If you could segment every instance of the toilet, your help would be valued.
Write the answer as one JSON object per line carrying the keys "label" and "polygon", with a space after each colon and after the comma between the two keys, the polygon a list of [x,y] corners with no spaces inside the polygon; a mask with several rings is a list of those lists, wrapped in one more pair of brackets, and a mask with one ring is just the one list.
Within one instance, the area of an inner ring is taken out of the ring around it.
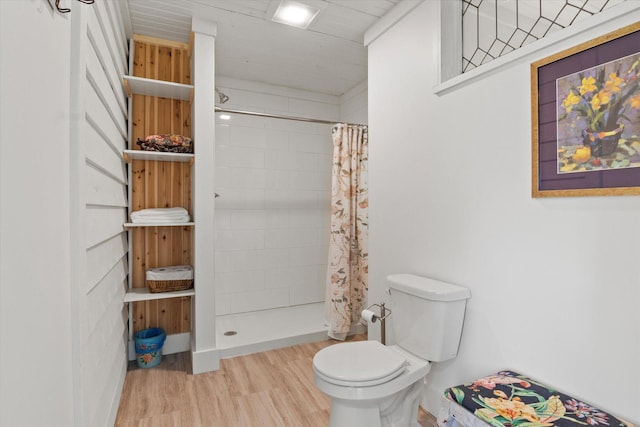
{"label": "toilet", "polygon": [[386,346],[377,341],[362,341],[336,344],[320,350],[313,358],[314,381],[317,387],[331,398],[330,427],[418,426],[417,417],[425,378],[433,362],[449,360],[457,355],[463,324],[466,302],[470,295],[468,288],[410,274],[395,274],[387,277],[391,301],[390,306],[396,345]]}

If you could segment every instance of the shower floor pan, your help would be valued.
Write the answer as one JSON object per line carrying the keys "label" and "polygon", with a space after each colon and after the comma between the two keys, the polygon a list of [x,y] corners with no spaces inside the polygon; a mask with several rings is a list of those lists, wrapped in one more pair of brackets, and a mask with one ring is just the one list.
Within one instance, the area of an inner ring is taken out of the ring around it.
{"label": "shower floor pan", "polygon": [[285,347],[327,339],[327,326],[324,319],[324,302],[245,313],[216,316],[216,342],[221,358],[227,358]]}

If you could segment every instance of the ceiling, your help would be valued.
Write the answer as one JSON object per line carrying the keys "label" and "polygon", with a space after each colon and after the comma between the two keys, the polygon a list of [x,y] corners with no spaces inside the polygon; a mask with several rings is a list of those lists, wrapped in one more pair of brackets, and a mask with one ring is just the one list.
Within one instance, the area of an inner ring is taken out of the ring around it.
{"label": "ceiling", "polygon": [[216,75],[254,81],[339,96],[343,94],[367,78],[367,51],[363,44],[364,32],[375,22],[402,0],[295,0],[320,8],[320,13],[306,30],[272,22],[271,17],[281,0],[128,0],[132,31],[136,33],[175,41],[188,42],[191,28],[191,19],[194,15],[217,23],[216,52]]}

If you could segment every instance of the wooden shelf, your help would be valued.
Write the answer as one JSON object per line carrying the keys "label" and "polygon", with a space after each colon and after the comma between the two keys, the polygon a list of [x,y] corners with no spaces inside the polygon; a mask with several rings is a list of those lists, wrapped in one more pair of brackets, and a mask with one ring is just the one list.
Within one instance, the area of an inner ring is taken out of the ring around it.
{"label": "wooden shelf", "polygon": [[193,93],[194,87],[191,85],[144,78],[132,76],[124,76],[124,85],[128,95],[137,94],[158,97],[182,100],[191,101],[193,97]]}
{"label": "wooden shelf", "polygon": [[195,158],[194,154],[188,153],[175,153],[159,152],[139,150],[123,150],[123,157],[127,163],[131,162],[133,160],[147,160],[162,161],[185,162],[193,163]]}
{"label": "wooden shelf", "polygon": [[144,227],[170,227],[189,226],[193,226],[196,224],[193,222],[179,222],[157,223],[132,223],[128,222],[123,224],[125,228]]}
{"label": "wooden shelf", "polygon": [[195,295],[195,288],[179,291],[166,292],[156,293],[151,293],[149,289],[145,287],[146,288],[135,288],[129,289],[125,295],[124,300],[125,303],[154,300],[186,297]]}

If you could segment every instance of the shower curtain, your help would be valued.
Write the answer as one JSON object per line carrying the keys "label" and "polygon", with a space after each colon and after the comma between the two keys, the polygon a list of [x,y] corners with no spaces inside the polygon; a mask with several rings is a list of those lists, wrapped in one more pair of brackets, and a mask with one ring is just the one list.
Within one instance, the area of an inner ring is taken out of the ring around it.
{"label": "shower curtain", "polygon": [[331,338],[343,340],[348,336],[351,325],[360,322],[361,310],[366,309],[368,288],[368,126],[337,124],[332,129],[332,137],[334,145],[332,175],[331,217],[329,250],[326,285],[326,300],[329,329],[328,333]]}

